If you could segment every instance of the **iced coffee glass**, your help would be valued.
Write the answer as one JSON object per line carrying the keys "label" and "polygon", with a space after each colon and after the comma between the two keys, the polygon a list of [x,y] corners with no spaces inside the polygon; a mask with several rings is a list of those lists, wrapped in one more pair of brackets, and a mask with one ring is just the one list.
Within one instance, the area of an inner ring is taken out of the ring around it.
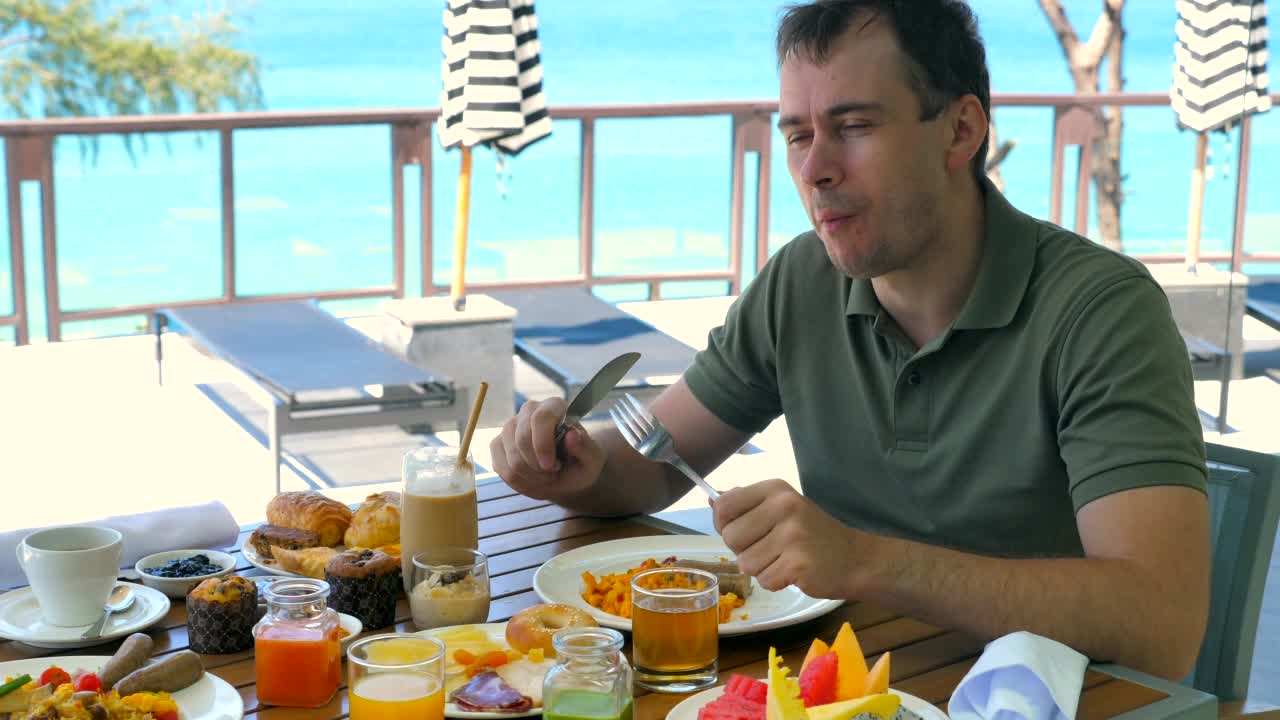
{"label": "iced coffee glass", "polygon": [[406,593],[411,591],[414,574],[413,558],[423,552],[446,548],[478,549],[478,522],[474,464],[470,457],[460,467],[456,447],[426,446],[407,452],[403,458],[402,475],[401,543],[402,571]]}

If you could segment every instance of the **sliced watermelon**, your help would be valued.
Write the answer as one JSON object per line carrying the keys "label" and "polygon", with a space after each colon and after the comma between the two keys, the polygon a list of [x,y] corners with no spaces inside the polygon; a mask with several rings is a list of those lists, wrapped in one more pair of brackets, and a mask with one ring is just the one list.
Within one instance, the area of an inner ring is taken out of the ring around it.
{"label": "sliced watermelon", "polygon": [[[754,718],[750,718],[733,711],[727,710],[712,703],[705,706],[700,709],[697,717],[698,720],[755,720]],[[762,712],[760,718],[764,717]]]}
{"label": "sliced watermelon", "polygon": [[741,696],[725,694],[705,706],[699,710],[698,720],[765,720],[766,716],[765,704],[749,701]]}
{"label": "sliced watermelon", "polygon": [[739,695],[738,689],[740,687],[745,676],[733,673],[725,684],[724,689],[724,695]]}
{"label": "sliced watermelon", "polygon": [[721,703],[722,706],[727,707],[753,708],[757,705],[764,707],[764,702],[755,702],[748,700],[744,697],[731,696],[733,694],[725,694],[727,695],[716,698],[716,702]]}
{"label": "sliced watermelon", "polygon": [[805,706],[809,707],[831,703],[835,701],[838,681],[838,655],[834,652],[829,652],[812,659],[809,664],[801,673],[799,677],[800,694]]}
{"label": "sliced watermelon", "polygon": [[747,715],[740,712],[723,710],[712,705],[707,705],[699,710],[698,720],[764,720],[765,716],[763,708],[758,715]]}
{"label": "sliced watermelon", "polygon": [[764,704],[767,694],[767,684],[759,680],[738,674],[733,674],[725,685],[725,694],[728,695],[741,697]]}

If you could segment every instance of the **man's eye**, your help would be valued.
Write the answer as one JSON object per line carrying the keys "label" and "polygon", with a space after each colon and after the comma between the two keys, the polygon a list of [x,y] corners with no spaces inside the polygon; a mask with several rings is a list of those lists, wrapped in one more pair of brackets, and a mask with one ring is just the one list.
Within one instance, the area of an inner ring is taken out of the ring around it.
{"label": "man's eye", "polygon": [[794,146],[806,142],[811,136],[806,133],[804,134],[794,134],[787,137],[786,141],[789,146]]}
{"label": "man's eye", "polygon": [[863,122],[849,122],[851,123],[846,123],[842,126],[842,130],[846,132],[859,132],[867,130],[871,127],[869,123]]}

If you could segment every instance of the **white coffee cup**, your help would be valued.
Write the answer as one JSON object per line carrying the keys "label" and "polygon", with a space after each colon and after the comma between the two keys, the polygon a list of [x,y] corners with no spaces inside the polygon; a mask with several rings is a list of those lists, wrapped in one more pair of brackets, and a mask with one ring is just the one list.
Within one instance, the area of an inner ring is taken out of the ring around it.
{"label": "white coffee cup", "polygon": [[75,627],[91,625],[103,614],[105,604],[120,572],[123,544],[122,534],[112,528],[93,526],[67,526],[44,529],[27,535],[16,547],[17,557],[40,608],[44,621],[55,626]]}

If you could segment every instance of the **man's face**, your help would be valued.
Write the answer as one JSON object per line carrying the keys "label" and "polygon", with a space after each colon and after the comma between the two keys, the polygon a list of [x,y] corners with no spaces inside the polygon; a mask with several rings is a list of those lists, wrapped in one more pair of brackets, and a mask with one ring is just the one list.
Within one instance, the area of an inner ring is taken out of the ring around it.
{"label": "man's face", "polygon": [[885,23],[855,21],[820,66],[801,53],[788,58],[781,68],[779,127],[786,147],[789,170],[810,219],[836,267],[852,278],[872,278],[909,267],[939,235],[940,204],[947,184],[945,122],[920,122],[920,102],[908,84],[903,55],[890,28]]}

